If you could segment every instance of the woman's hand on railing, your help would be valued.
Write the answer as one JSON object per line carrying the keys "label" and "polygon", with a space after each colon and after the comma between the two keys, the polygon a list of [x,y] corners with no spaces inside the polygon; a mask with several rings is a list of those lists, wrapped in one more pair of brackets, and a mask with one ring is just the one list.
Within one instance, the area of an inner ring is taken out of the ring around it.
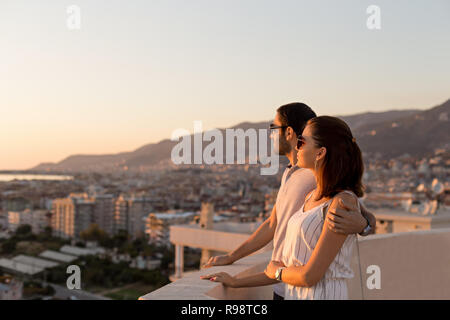
{"label": "woman's hand on railing", "polygon": [[228,287],[234,287],[236,279],[228,274],[224,272],[218,272],[220,273],[209,274],[211,275],[200,276],[201,279],[205,280],[209,280],[215,282],[219,282]]}
{"label": "woman's hand on railing", "polygon": [[207,268],[215,266],[222,266],[231,264],[234,262],[229,255],[220,255],[218,256],[214,256],[209,259],[208,262],[203,265],[202,264],[202,268]]}

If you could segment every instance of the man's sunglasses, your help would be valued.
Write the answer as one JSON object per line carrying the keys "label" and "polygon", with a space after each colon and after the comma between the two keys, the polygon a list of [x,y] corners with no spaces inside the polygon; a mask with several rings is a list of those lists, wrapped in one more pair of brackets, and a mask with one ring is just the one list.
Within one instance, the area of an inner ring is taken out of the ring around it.
{"label": "man's sunglasses", "polygon": [[289,126],[283,125],[281,126],[273,124],[272,122],[269,126],[269,129],[272,130],[278,129],[281,128],[286,128]]}
{"label": "man's sunglasses", "polygon": [[306,142],[306,141],[302,135],[298,135],[297,142],[297,149],[300,149]]}

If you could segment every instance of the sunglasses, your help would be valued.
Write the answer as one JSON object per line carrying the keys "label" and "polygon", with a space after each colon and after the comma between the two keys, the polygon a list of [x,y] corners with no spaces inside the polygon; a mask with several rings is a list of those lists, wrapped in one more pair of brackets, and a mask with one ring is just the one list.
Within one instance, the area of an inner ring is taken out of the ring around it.
{"label": "sunglasses", "polygon": [[276,125],[272,123],[269,125],[269,129],[272,130],[273,130],[281,128],[286,128],[289,126],[284,125],[278,126],[280,125]]}
{"label": "sunglasses", "polygon": [[306,142],[305,138],[301,135],[298,135],[297,142],[297,149],[300,149]]}

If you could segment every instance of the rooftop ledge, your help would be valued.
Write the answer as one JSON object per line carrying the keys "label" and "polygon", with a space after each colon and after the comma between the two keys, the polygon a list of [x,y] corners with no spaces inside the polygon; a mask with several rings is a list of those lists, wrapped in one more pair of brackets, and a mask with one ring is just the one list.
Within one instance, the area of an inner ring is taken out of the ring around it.
{"label": "rooftop ledge", "polygon": [[[360,275],[356,248],[354,248],[351,266],[355,276],[348,281],[349,299],[450,299],[450,235],[450,228],[375,235],[364,237],[358,237],[362,275]],[[271,252],[269,251],[247,257],[229,266],[214,267],[189,274],[174,282],[139,298],[139,300],[229,300],[261,300],[272,299],[272,286],[248,288],[224,288],[222,284],[200,279],[201,275],[222,271],[239,277],[263,271],[270,260]],[[381,283],[379,290],[375,288],[369,289],[373,272],[369,267],[373,265],[379,266]]]}
{"label": "rooftop ledge", "polygon": [[240,260],[231,265],[226,266],[214,267],[187,274],[182,278],[172,283],[143,296],[138,300],[214,300],[218,299],[223,300],[232,299],[263,300],[272,298],[272,290],[271,286],[248,288],[226,288],[220,283],[200,279],[200,275],[205,275],[216,272],[226,272],[233,276],[237,276],[241,277],[263,271],[270,260],[272,252],[268,251],[260,254],[250,256]]}

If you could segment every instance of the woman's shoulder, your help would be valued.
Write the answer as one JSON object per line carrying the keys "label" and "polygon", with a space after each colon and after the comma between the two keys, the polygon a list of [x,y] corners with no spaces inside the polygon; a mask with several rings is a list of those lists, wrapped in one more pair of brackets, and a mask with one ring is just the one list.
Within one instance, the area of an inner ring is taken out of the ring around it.
{"label": "woman's shoulder", "polygon": [[332,198],[332,204],[334,203],[336,206],[339,202],[339,200],[341,200],[345,203],[356,205],[357,205],[358,201],[358,199],[355,193],[349,190],[345,190],[341,191]]}

